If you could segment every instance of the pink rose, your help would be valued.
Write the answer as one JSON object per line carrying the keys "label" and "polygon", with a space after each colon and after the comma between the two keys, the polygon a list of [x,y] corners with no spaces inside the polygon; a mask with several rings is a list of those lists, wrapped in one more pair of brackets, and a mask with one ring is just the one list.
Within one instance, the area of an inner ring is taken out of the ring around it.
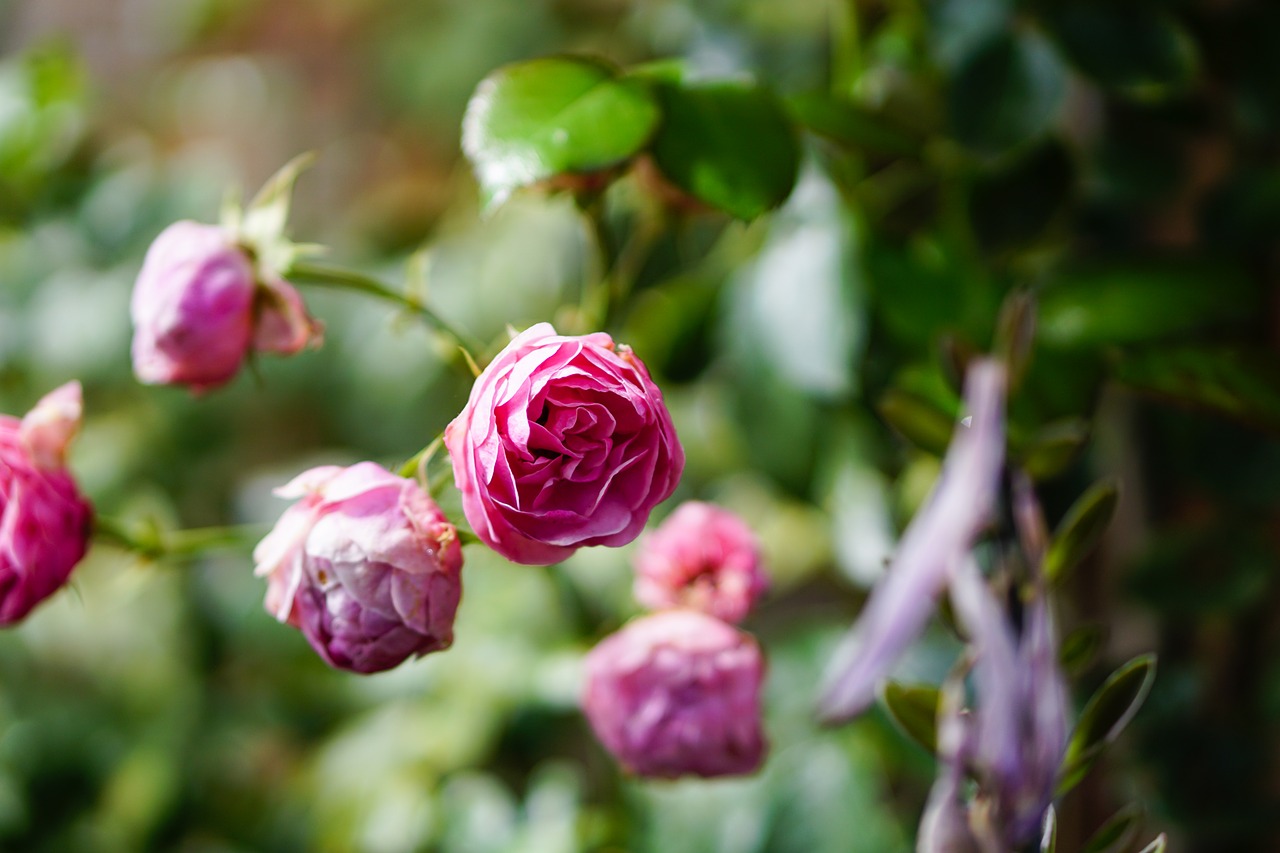
{"label": "pink rose", "polygon": [[711,504],[692,501],[683,504],[654,531],[643,538],[635,560],[637,574],[633,592],[640,603],[654,610],[680,606],[702,611],[731,623],[741,622],[768,587],[768,579],[761,564],[759,545],[751,529],[735,514]]}
{"label": "pink rose", "polygon": [[34,606],[60,588],[86,552],[92,517],[92,506],[79,494],[76,484],[64,467],[65,449],[80,426],[82,408],[80,383],[70,382],[47,395],[22,420],[0,414],[0,625],[10,625],[22,619]]}
{"label": "pink rose", "polygon": [[226,383],[236,374],[249,351],[289,354],[320,338],[320,326],[309,317],[296,290],[281,279],[258,281],[252,258],[227,229],[183,220],[166,228],[149,248],[132,296],[131,310],[135,333],[132,350],[135,375],[147,384],[183,384],[198,392]]}
{"label": "pink rose", "polygon": [[482,541],[515,563],[551,565],[587,545],[623,546],[641,532],[653,507],[673,493],[682,472],[685,458],[661,395],[642,362],[626,346],[616,346],[607,333],[561,337],[546,323],[533,326],[513,339],[476,380],[466,407],[445,430],[445,443],[449,451],[466,518]]}
{"label": "pink rose", "polygon": [[268,576],[266,607],[279,621],[298,627],[327,664],[364,674],[393,668],[408,658],[447,648],[453,641],[452,625],[461,594],[461,550],[456,531],[430,497],[414,482],[394,475],[374,463],[364,462],[351,467],[325,466],[308,470],[275,492],[281,496],[302,498],[288,509],[255,550],[256,574]]}
{"label": "pink rose", "polygon": [[758,769],[766,750],[761,724],[760,690],[765,666],[758,646],[753,637],[709,615],[689,610],[667,610],[636,619],[599,643],[586,657],[586,682],[583,697],[584,711],[598,738],[627,770],[641,776],[672,778],[689,774],[705,777],[746,774]]}

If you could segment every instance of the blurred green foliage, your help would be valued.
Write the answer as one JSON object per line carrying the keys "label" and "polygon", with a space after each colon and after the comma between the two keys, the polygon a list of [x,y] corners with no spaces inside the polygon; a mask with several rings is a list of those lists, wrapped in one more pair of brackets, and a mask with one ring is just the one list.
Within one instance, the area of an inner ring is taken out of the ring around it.
{"label": "blurred green foliage", "polygon": [[[0,411],[19,413],[52,386],[74,376],[86,382],[87,421],[71,465],[102,513],[162,528],[273,521],[284,505],[268,492],[309,464],[405,460],[440,432],[465,401],[469,383],[417,320],[350,294],[307,291],[328,332],[325,348],[287,360],[264,359],[231,387],[202,398],[136,385],[129,372],[128,294],[148,242],[175,218],[211,220],[228,185],[251,189],[297,151],[317,148],[321,160],[299,185],[293,234],[390,281],[405,281],[448,318],[496,346],[507,328],[548,320],[574,331],[580,297],[610,254],[631,259],[629,288],[607,307],[609,331],[635,348],[661,382],[690,461],[678,498],[715,498],[749,519],[764,541],[777,589],[750,625],[768,650],[769,763],[752,780],[653,784],[622,778],[576,712],[579,656],[632,613],[627,550],[583,552],[553,570],[518,567],[471,547],[454,649],[366,679],[327,671],[298,635],[265,615],[245,545],[183,562],[150,563],[98,546],[67,590],[0,639],[0,849],[43,851],[869,851],[908,850],[933,769],[931,759],[878,712],[842,730],[817,730],[810,714],[820,670],[931,483],[958,405],[956,379],[968,354],[992,347],[1006,295],[1026,291],[1039,306],[1029,369],[1010,404],[1012,452],[1034,470],[1053,523],[1100,477],[1124,483],[1111,528],[1065,580],[1058,620],[1075,642],[1077,708],[1124,659],[1155,649],[1161,670],[1133,727],[1059,808],[1059,849],[1078,850],[1125,801],[1138,798],[1178,851],[1271,851],[1280,847],[1280,660],[1277,510],[1280,506],[1280,366],[1275,279],[1280,273],[1280,10],[1266,0],[652,0],[438,0],[406,5],[383,0],[7,0],[0,16]],[[568,53],[594,56],[655,81],[667,112],[650,151],[596,198],[594,225],[566,195],[525,189],[487,216],[459,143],[467,100],[482,79],[506,63]],[[904,680],[937,682],[955,653],[941,629],[903,665]],[[724,152],[705,169],[691,162],[690,139]],[[653,170],[701,204],[674,204]],[[678,60],[687,89],[672,84],[658,60]],[[738,95],[769,91],[769,107]]]}

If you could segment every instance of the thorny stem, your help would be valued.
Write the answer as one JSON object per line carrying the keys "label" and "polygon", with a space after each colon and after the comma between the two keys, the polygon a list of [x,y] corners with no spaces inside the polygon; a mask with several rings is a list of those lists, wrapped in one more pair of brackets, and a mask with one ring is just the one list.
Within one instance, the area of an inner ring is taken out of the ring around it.
{"label": "thorny stem", "polygon": [[300,262],[292,265],[286,274],[291,282],[344,289],[367,294],[397,304],[418,314],[439,331],[449,336],[463,352],[469,363],[474,363],[472,353],[481,351],[484,347],[478,340],[457,328],[431,308],[406,293],[393,289],[375,278],[353,270]]}

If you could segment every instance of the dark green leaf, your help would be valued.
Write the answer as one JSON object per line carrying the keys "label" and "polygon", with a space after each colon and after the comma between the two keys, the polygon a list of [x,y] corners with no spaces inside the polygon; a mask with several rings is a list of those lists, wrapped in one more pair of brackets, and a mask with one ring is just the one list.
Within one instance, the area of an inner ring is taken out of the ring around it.
{"label": "dark green leaf", "polygon": [[1050,140],[999,169],[980,175],[969,193],[969,212],[975,235],[983,247],[990,252],[1021,247],[1040,238],[1068,206],[1075,183],[1075,166],[1065,146],[1057,140]]}
{"label": "dark green leaf", "polygon": [[1013,448],[1013,454],[1031,477],[1036,480],[1045,480],[1058,475],[1074,461],[1087,443],[1090,435],[1089,424],[1085,421],[1073,418],[1050,423]]}
{"label": "dark green leaf", "polygon": [[862,151],[896,156],[913,157],[920,154],[921,141],[880,114],[851,102],[834,98],[823,92],[808,92],[788,99],[788,106],[800,124],[812,132],[845,146]]}
{"label": "dark green leaf", "polygon": [[1137,98],[1146,99],[1162,98],[1182,90],[1195,78],[1198,63],[1195,44],[1175,18],[1156,2],[1119,2],[1115,0],[1050,0],[1042,4],[1041,18],[1046,28],[1070,62],[1103,87]]}
{"label": "dark green leaf", "polygon": [[881,690],[881,700],[891,718],[901,731],[932,754],[937,751],[937,721],[940,692],[935,686],[924,684],[906,684],[890,681]]}
{"label": "dark green leaf", "polygon": [[1062,641],[1059,652],[1059,661],[1064,671],[1071,675],[1079,675],[1092,664],[1101,646],[1106,633],[1102,626],[1095,624],[1086,624],[1078,627],[1066,636]]}
{"label": "dark green leaf", "polygon": [[1109,819],[1084,846],[1082,853],[1119,853],[1128,849],[1137,836],[1143,821],[1143,809],[1136,804],[1124,807]]}
{"label": "dark green leaf", "polygon": [[954,78],[948,96],[948,108],[951,124],[959,141],[982,154],[996,154],[1027,143],[1044,133],[1055,119],[1065,93],[1065,70],[1050,46],[1037,34],[1029,32],[1002,33],[975,52],[961,65]]}
{"label": "dark green leaf", "polygon": [[1070,739],[1059,776],[1058,795],[1062,795],[1069,791],[1082,779],[1105,746],[1115,740],[1142,705],[1154,680],[1156,667],[1156,656],[1148,654],[1137,657],[1116,670],[1090,699],[1083,710]]}
{"label": "dark green leaf", "polygon": [[904,437],[922,449],[939,456],[944,454],[952,436],[954,425],[954,418],[926,397],[906,390],[891,388],[880,397],[876,408],[881,417]]}
{"label": "dark green leaf", "polygon": [[799,148],[794,129],[785,110],[773,96],[759,86],[738,82],[682,84],[663,79],[654,83],[663,114],[662,125],[650,146],[655,163],[662,175],[680,190],[708,205],[743,219],[752,219],[783,203],[796,182],[799,165]]}
{"label": "dark green leaf", "polygon": [[1270,431],[1280,431],[1280,360],[1270,351],[1233,350],[1199,346],[1186,346],[1125,353],[1116,364],[1115,375],[1118,380],[1134,389],[1179,403],[1205,409]]}
{"label": "dark green leaf", "polygon": [[594,173],[625,163],[645,146],[659,123],[659,110],[648,86],[642,80],[619,77],[615,70],[601,62],[575,57],[548,57],[502,67],[481,82],[469,103],[463,126],[463,150],[472,163],[488,203],[500,204],[513,190],[559,177]]}
{"label": "dark green leaf", "polygon": [[1080,269],[1063,274],[1040,294],[1038,341],[1060,347],[1092,347],[1102,344],[1134,344],[1254,322],[1262,308],[1251,294],[1251,281],[1236,268],[1205,264],[1149,265],[1122,263]]}
{"label": "dark green leaf", "polygon": [[1114,481],[1100,481],[1089,488],[1071,507],[1055,531],[1045,561],[1045,576],[1051,582],[1058,582],[1093,550],[1105,531],[1113,516],[1119,500],[1119,487]]}

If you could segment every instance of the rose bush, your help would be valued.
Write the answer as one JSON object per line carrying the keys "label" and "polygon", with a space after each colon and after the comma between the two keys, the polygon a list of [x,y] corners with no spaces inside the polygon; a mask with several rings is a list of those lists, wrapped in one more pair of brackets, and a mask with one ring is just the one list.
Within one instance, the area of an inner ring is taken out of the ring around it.
{"label": "rose bush", "polygon": [[753,637],[714,617],[691,610],[667,610],[636,619],[599,643],[587,656],[583,709],[598,738],[627,770],[641,776],[672,778],[684,775],[710,777],[751,773],[761,765],[766,749],[761,723],[760,692],[765,663]]}
{"label": "rose bush", "polygon": [[392,668],[408,658],[447,648],[453,641],[452,625],[460,598],[462,554],[456,531],[433,501],[415,482],[397,476],[367,461],[348,468],[325,466],[308,470],[275,492],[280,496],[300,498],[253,551],[257,574],[269,578],[265,606],[278,620],[297,627],[325,661],[335,667],[365,674]]}
{"label": "rose bush", "polygon": [[148,251],[132,294],[131,311],[135,331],[132,352],[135,375],[146,384],[183,384],[198,392],[224,384],[236,375],[249,351],[291,354],[320,338],[320,326],[308,316],[298,291],[280,278],[260,276],[249,254],[226,228],[183,220],[168,227],[155,239]]}
{"label": "rose bush", "polygon": [[711,504],[691,500],[681,505],[654,531],[643,538],[635,559],[636,576],[634,591],[636,599],[648,608],[659,609],[682,606],[708,613],[728,622],[739,623],[769,586],[761,561],[759,543],[750,528],[734,513]]}
{"label": "rose bush", "polygon": [[32,608],[62,586],[86,552],[92,517],[92,506],[80,495],[76,483],[64,467],[65,450],[80,426],[82,410],[81,387],[73,381],[48,394],[22,419],[0,414],[0,625],[11,625],[26,616]]}
{"label": "rose bush", "polygon": [[476,379],[465,409],[446,427],[445,438],[466,517],[480,540],[515,563],[548,564],[564,559],[583,545],[626,545],[641,532],[653,507],[673,493],[684,467],[684,456],[661,393],[641,361],[627,347],[616,345],[607,333],[565,337],[543,322],[516,336]]}

